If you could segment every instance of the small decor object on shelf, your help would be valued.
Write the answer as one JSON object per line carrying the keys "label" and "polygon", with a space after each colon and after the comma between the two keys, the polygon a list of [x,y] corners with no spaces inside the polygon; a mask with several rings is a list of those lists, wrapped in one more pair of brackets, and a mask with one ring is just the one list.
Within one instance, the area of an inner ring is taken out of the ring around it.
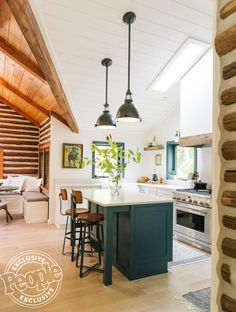
{"label": "small decor object on shelf", "polygon": [[152,147],[157,146],[156,137],[155,135],[152,142],[152,145],[150,146],[154,146]]}
{"label": "small decor object on shelf", "polygon": [[179,143],[180,139],[180,131],[177,131],[175,135],[175,141],[174,139],[175,143]]}
{"label": "small decor object on shelf", "polygon": [[[140,163],[142,156],[138,148],[134,151],[130,149],[127,150],[127,152],[124,151],[123,146],[118,146],[112,139],[110,135],[108,138],[109,147],[102,149],[100,149],[94,144],[91,145],[91,150],[96,152],[97,156],[95,160],[97,168],[98,167],[107,175],[110,182],[112,191],[112,195],[119,195],[119,191],[121,187],[120,183],[122,176],[127,168],[128,164],[131,162]],[[117,161],[118,158],[122,158],[122,161]]]}
{"label": "small decor object on shelf", "polygon": [[161,154],[156,154],[155,157],[155,165],[161,165]]}
{"label": "small decor object on shelf", "polygon": [[83,144],[63,143],[63,160],[62,167],[65,168],[80,168],[82,167],[83,155]]}

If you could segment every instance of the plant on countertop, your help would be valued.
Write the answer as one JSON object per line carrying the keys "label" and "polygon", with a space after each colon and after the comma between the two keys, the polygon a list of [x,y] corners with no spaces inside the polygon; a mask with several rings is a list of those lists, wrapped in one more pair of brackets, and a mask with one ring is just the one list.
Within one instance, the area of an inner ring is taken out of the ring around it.
{"label": "plant on countertop", "polygon": [[109,146],[103,149],[100,149],[94,144],[91,145],[91,150],[96,152],[97,156],[95,160],[96,166],[100,168],[110,179],[113,187],[113,191],[114,195],[119,195],[120,183],[122,176],[127,168],[129,162],[140,163],[142,156],[138,148],[134,151],[130,149],[127,150],[127,152],[124,151],[123,146],[117,146],[115,142],[113,141],[111,136],[108,136],[107,138]]}
{"label": "plant on countertop", "polygon": [[177,173],[176,170],[173,170],[169,172],[170,176],[174,179],[178,178],[177,177]]}

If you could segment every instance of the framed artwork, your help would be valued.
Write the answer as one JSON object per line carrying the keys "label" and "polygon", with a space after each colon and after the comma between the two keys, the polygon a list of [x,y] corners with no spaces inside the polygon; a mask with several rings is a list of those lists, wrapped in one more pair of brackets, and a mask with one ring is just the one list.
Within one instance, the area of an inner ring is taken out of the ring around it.
{"label": "framed artwork", "polygon": [[83,159],[83,145],[81,144],[77,144],[63,143],[63,158],[62,167],[65,168],[80,168],[82,159]]}
{"label": "framed artwork", "polygon": [[156,154],[155,157],[155,165],[161,165],[161,154]]}

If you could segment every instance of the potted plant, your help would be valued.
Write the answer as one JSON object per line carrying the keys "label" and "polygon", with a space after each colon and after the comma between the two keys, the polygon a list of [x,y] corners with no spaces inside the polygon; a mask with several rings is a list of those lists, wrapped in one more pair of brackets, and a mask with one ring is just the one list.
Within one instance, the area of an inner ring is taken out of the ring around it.
{"label": "potted plant", "polygon": [[176,180],[177,178],[177,174],[176,170],[173,170],[169,172],[170,175],[172,179]]}
{"label": "potted plant", "polygon": [[107,175],[111,183],[112,189],[114,195],[119,195],[119,191],[121,187],[120,185],[121,179],[127,167],[130,162],[140,163],[141,159],[141,154],[137,147],[136,151],[129,149],[125,152],[122,146],[117,146],[115,142],[112,139],[109,135],[108,140],[109,147],[102,149],[100,149],[94,144],[91,145],[91,150],[96,152],[97,156],[95,160],[96,165],[103,171],[103,173]]}

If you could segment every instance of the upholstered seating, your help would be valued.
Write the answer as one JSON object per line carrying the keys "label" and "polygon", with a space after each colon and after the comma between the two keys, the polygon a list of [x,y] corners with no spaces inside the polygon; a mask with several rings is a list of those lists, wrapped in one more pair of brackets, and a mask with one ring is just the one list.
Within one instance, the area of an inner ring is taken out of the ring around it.
{"label": "upholstered seating", "polygon": [[48,200],[49,200],[48,196],[47,196],[42,193],[38,192],[24,192],[22,193],[24,204],[24,218],[26,223],[42,223],[47,222],[48,218]]}
{"label": "upholstered seating", "polygon": [[44,201],[48,202],[48,196],[47,196],[44,194],[40,192],[23,192],[22,195],[25,201],[28,202],[37,202]]}

